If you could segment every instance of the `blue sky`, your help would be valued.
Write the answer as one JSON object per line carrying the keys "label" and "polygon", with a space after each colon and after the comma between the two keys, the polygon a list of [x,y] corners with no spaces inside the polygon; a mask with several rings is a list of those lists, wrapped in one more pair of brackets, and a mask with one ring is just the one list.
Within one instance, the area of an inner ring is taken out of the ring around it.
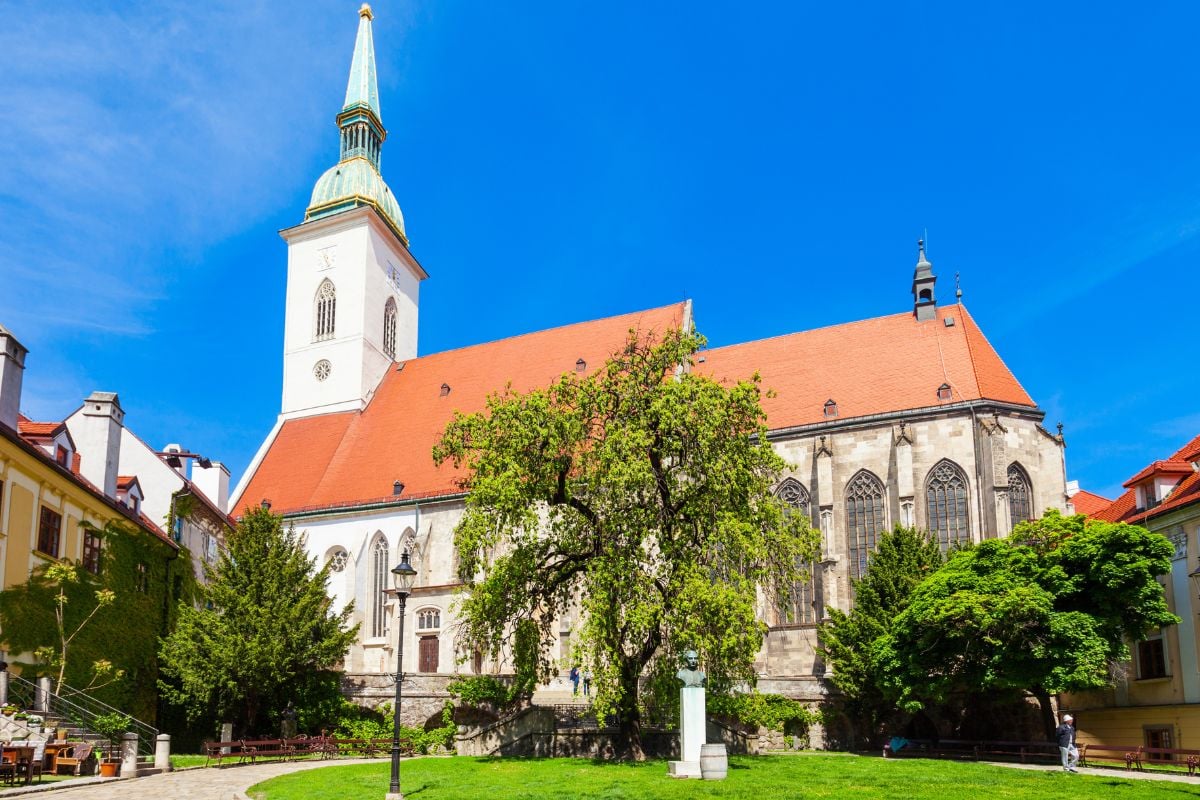
{"label": "blue sky", "polygon": [[[941,300],[951,300],[956,270],[971,312],[1052,424],[1065,423],[1069,476],[1111,497],[1138,468],[1200,432],[1200,376],[1185,338],[1195,330],[1200,250],[1200,67],[1194,55],[1200,11],[1194,4],[730,3],[484,3],[381,0],[373,5],[386,143],[382,171],[403,207],[413,251],[432,276],[422,287],[420,349],[423,354],[541,328],[693,298],[700,328],[715,346],[906,310],[917,238],[927,229]],[[314,181],[337,157],[336,127],[357,23],[357,2],[18,2],[0,6],[0,320],[30,348],[23,409],[35,418],[62,419],[94,388],[119,392],[132,428],[155,445],[175,441],[230,465],[236,481],[278,413],[286,249],[276,231],[300,222]]]}

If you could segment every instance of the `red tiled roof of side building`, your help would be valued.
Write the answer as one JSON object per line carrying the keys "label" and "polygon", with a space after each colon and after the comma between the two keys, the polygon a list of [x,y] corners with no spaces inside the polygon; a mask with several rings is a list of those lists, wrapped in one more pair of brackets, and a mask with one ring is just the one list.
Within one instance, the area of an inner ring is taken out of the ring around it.
{"label": "red tiled roof of side building", "polygon": [[[1096,515],[1097,519],[1108,521],[1120,521],[1138,524],[1148,519],[1200,500],[1200,473],[1193,472],[1189,475],[1185,475],[1163,502],[1151,509],[1138,511],[1136,504],[1136,490],[1131,487],[1106,509]],[[1191,463],[1200,455],[1200,434],[1174,453],[1170,458],[1164,461]],[[1124,485],[1129,486],[1137,480],[1136,476]],[[1149,475],[1149,466],[1144,472]]]}
{"label": "red tiled roof of side building", "polygon": [[1112,504],[1112,500],[1086,490],[1080,490],[1070,498],[1076,513],[1090,517],[1094,517]]}
{"label": "red tiled roof of side building", "polygon": [[18,419],[18,431],[22,436],[41,437],[48,437],[53,436],[66,424],[63,422],[47,422],[33,421],[23,417]]}
{"label": "red tiled roof of side building", "polygon": [[1160,474],[1165,475],[1185,475],[1193,471],[1191,463],[1181,459],[1168,459],[1153,462],[1125,482],[1123,486],[1128,488],[1154,475]]}
{"label": "red tiled roof of side building", "polygon": [[[306,509],[343,507],[391,498],[393,480],[404,482],[403,499],[457,494],[460,475],[450,463],[435,468],[431,452],[455,411],[470,413],[483,410],[488,395],[502,390],[510,383],[515,393],[546,386],[583,359],[589,370],[600,366],[623,345],[629,330],[661,334],[684,324],[686,303],[545,330],[414,359],[388,371],[367,408],[360,412],[346,412],[286,420],[231,511],[234,516],[268,498],[275,513]],[[450,389],[442,396],[443,383]]]}
{"label": "red tiled roof of side building", "polygon": [[127,487],[137,480],[136,476],[118,476],[117,483],[118,488],[125,488]]}
{"label": "red tiled roof of side building", "polygon": [[[942,405],[966,400],[987,399],[1033,407],[1034,403],[985,338],[962,305],[939,307],[936,319],[919,323],[909,312],[708,350],[700,355],[706,360],[696,365],[697,370],[721,379],[740,380],[759,372],[764,389],[773,390],[775,396],[762,398],[770,429],[779,429],[826,421],[824,405],[829,398],[837,402],[839,419]],[[942,383],[951,386],[950,400],[940,400],[937,392]],[[953,317],[956,324],[947,328],[944,318]]]}

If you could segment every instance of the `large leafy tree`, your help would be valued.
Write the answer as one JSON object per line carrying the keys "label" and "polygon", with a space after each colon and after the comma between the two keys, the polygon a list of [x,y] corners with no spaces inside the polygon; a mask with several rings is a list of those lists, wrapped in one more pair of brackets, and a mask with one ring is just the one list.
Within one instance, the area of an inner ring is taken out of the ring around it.
{"label": "large leafy tree", "polygon": [[728,387],[688,370],[703,338],[692,332],[672,331],[658,339],[631,333],[624,348],[593,374],[567,373],[549,387],[520,395],[508,391],[491,397],[484,413],[454,416],[434,452],[435,460],[466,467],[467,508],[454,537],[467,590],[459,606],[467,643],[497,655],[511,646],[511,636],[530,622],[538,625],[542,672],[548,670],[553,621],[570,608],[582,609],[572,639],[576,657],[594,672],[599,714],[615,714],[627,757],[642,758],[640,691],[673,695],[679,655],[689,647],[698,650],[715,689],[754,679],[753,661],[766,630],[756,616],[757,592],[761,587],[773,599],[807,576],[801,564],[817,558],[817,536],[803,515],[789,513],[771,491],[785,465],[767,441],[757,377]]}
{"label": "large leafy tree", "polygon": [[357,636],[357,627],[349,624],[352,608],[335,611],[326,590],[327,568],[318,569],[306,553],[299,534],[266,509],[249,510],[229,536],[215,569],[208,570],[209,584],[200,588],[201,604],[181,607],[177,627],[161,644],[162,691],[170,701],[185,708],[190,720],[231,721],[241,735],[252,735],[292,701],[303,725],[313,723],[308,717],[326,710],[314,705],[329,698],[331,684],[336,686],[336,668]]}
{"label": "large leafy tree", "polygon": [[893,530],[883,534],[862,578],[854,582],[855,603],[849,614],[836,609],[829,610],[829,621],[821,626],[820,635],[824,658],[831,669],[830,682],[838,691],[831,701],[849,725],[851,737],[875,744],[884,731],[884,725],[895,715],[895,706],[880,683],[880,675],[871,660],[871,650],[875,641],[891,631],[893,618],[906,608],[916,587],[940,567],[944,559],[936,541],[917,529],[898,526]]}
{"label": "large leafy tree", "polygon": [[988,540],[971,549],[959,552],[915,590],[907,607],[896,616],[891,632],[876,641],[873,656],[890,696],[909,711],[944,702],[952,692],[1020,691],[1038,699],[1047,736],[1053,731],[1052,693],[1089,690],[1110,686],[1116,663],[1129,659],[1128,641],[1141,638],[1151,629],[1180,621],[1169,611],[1158,577],[1169,571],[1173,548],[1164,537],[1135,526],[1086,520],[1083,516],[1064,517],[1051,510],[1043,519],[1019,525],[1008,539]]}

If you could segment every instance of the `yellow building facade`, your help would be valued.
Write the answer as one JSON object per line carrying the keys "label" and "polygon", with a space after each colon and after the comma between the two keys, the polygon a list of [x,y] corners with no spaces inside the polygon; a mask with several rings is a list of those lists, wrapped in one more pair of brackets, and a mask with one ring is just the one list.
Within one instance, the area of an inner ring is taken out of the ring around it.
{"label": "yellow building facade", "polygon": [[1175,546],[1170,572],[1160,578],[1169,609],[1180,618],[1179,624],[1151,632],[1145,639],[1130,644],[1132,659],[1118,667],[1113,687],[1105,691],[1062,696],[1060,706],[1075,715],[1081,742],[1111,745],[1200,749],[1200,435],[1170,457],[1153,463],[1125,483],[1126,493],[1090,516],[1108,521],[1136,524],[1165,536]]}
{"label": "yellow building facade", "polygon": [[[92,540],[83,523],[101,528],[114,518],[144,528],[161,539],[161,532],[154,530],[128,505],[105,496],[71,469],[75,456],[64,425],[58,435],[45,435],[38,427],[24,437],[19,432],[0,422],[0,590],[24,583],[36,567],[58,560],[76,561],[86,568],[99,560],[98,540]],[[52,457],[40,439],[47,439],[56,454]],[[174,545],[164,540],[164,548]]]}

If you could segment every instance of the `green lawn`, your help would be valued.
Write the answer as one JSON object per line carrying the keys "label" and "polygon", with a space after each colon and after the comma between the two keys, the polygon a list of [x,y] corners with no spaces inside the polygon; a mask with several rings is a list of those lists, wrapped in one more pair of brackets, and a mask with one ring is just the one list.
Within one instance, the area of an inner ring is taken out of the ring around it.
{"label": "green lawn", "polygon": [[[731,757],[729,776],[724,782],[681,781],[667,778],[665,761],[638,764],[605,764],[575,759],[512,759],[422,758],[403,761],[401,768],[401,789],[411,800],[460,800],[467,797],[488,800],[571,800],[575,798],[735,798],[767,800],[778,798],[911,798],[915,800],[1018,798],[1057,800],[1075,797],[1143,799],[1200,798],[1200,785],[1121,778],[1120,773],[1101,777],[1066,774],[1060,771],[1033,772],[981,764],[914,759],[885,760],[874,757],[817,754],[791,756]],[[335,766],[292,774],[260,783],[248,792],[253,800],[378,800],[387,790],[390,763],[384,760],[371,764]]]}

